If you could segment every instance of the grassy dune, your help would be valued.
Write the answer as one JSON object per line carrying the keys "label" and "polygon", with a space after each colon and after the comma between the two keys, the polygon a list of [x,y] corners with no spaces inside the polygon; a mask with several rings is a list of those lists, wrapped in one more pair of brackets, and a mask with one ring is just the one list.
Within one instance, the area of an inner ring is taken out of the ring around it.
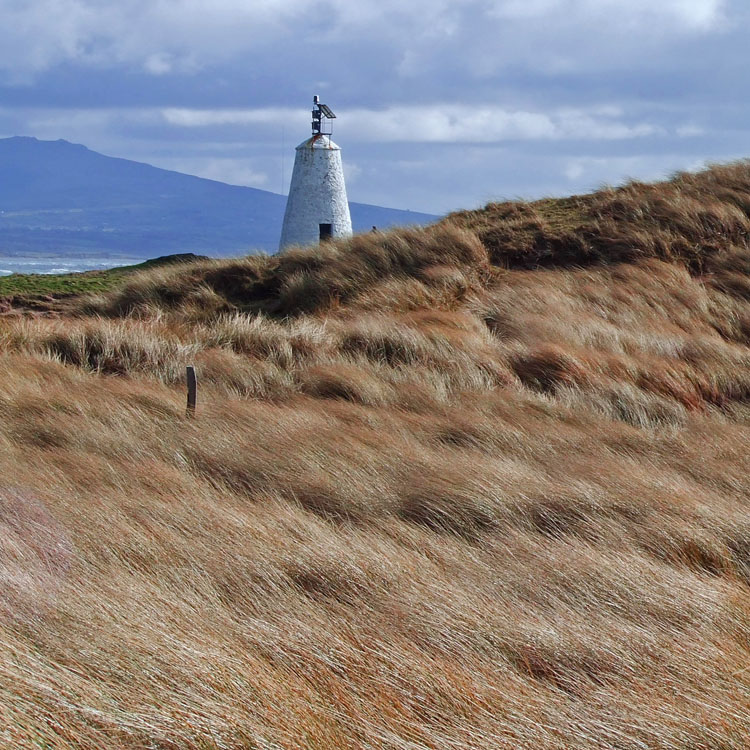
{"label": "grassy dune", "polygon": [[[205,258],[189,252],[155,258],[138,264],[107,269],[59,274],[15,273],[0,277],[0,312],[14,311],[18,309],[46,312],[61,312],[61,301],[87,294],[105,293],[122,285],[132,274],[158,267]],[[64,305],[62,310],[67,311]]]}
{"label": "grassy dune", "polygon": [[[66,317],[0,320],[3,384],[0,394],[0,744],[22,748],[394,748],[571,748],[737,750],[748,747],[750,714],[750,164],[740,163],[654,185],[635,184],[560,201],[500,204],[451,216],[432,228],[365,235],[320,248],[236,261],[207,261],[135,274],[105,295],[78,299]],[[200,379],[198,417],[184,418],[184,364],[195,363]]]}

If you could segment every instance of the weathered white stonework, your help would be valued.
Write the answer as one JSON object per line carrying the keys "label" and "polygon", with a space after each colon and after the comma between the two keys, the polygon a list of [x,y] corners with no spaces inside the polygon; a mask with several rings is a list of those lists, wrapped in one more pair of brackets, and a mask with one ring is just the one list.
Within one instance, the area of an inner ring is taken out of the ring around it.
{"label": "weathered white stonework", "polygon": [[311,137],[296,148],[296,154],[281,235],[280,249],[293,245],[311,245],[320,242],[320,224],[331,224],[331,237],[343,237],[352,235],[351,220],[344,179],[340,149],[326,134]]}

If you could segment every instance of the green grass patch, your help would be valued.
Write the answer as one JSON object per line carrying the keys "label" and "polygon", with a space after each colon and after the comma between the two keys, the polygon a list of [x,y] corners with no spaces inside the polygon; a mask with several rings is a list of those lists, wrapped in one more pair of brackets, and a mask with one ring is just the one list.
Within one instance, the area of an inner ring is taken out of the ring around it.
{"label": "green grass patch", "polygon": [[205,258],[191,253],[185,253],[160,257],[137,264],[109,269],[59,274],[13,274],[0,278],[0,297],[38,297],[51,296],[57,298],[107,292],[115,288],[133,273],[155,267],[181,262],[189,262]]}

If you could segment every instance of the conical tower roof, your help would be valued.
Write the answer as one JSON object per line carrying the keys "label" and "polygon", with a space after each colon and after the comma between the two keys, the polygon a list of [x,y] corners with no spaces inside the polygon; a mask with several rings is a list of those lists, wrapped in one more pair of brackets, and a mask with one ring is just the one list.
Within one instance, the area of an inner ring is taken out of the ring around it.
{"label": "conical tower roof", "polygon": [[315,134],[297,146],[295,150],[308,149],[312,149],[341,150],[339,146],[331,140],[330,135],[324,134]]}

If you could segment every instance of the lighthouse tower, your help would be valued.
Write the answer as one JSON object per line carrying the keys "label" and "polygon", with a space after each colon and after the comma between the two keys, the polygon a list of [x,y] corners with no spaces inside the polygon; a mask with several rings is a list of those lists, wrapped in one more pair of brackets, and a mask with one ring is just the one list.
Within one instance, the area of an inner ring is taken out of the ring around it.
{"label": "lighthouse tower", "polygon": [[351,219],[345,187],[340,148],[331,140],[332,122],[336,115],[315,96],[312,114],[312,136],[297,147],[295,160],[283,224],[280,245],[280,249],[293,245],[310,245],[326,241],[332,238],[350,236],[352,232]]}

